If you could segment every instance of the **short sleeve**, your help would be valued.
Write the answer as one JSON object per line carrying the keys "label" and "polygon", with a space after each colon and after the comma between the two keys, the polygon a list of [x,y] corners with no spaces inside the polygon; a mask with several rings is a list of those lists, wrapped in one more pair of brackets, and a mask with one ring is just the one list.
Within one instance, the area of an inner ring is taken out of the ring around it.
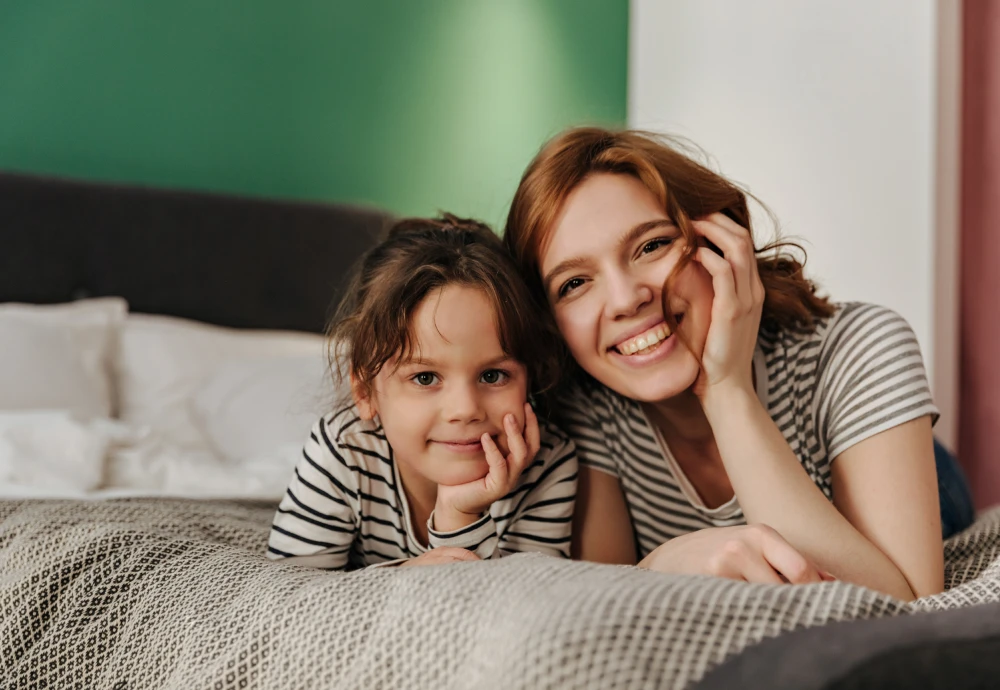
{"label": "short sleeve", "polygon": [[925,369],[916,336],[906,320],[890,309],[874,305],[854,303],[847,305],[830,321],[819,356],[817,387],[814,403],[819,435],[827,450],[827,457],[832,460],[852,446],[883,431],[924,416],[930,416],[935,423],[939,413],[932,399]]}
{"label": "short sleeve", "polygon": [[600,417],[606,416],[606,402],[602,400],[593,387],[575,384],[559,399],[555,413],[559,426],[574,443],[579,464],[618,477],[619,471],[605,439]]}

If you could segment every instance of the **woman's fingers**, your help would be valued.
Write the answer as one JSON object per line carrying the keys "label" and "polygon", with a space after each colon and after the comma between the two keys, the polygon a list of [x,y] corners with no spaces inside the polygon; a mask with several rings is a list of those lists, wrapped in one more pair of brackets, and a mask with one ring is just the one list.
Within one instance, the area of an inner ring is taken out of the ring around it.
{"label": "woman's fingers", "polygon": [[717,315],[715,310],[720,307],[725,310],[725,315],[732,318],[738,316],[742,311],[737,293],[734,273],[731,264],[725,259],[706,247],[702,247],[695,251],[695,257],[712,277],[713,287],[715,295],[713,302],[713,316]]}
{"label": "woman's fingers", "polygon": [[792,546],[776,531],[768,528],[761,533],[761,547],[763,556],[773,569],[779,573],[789,582],[795,584],[804,584],[825,581],[820,572],[814,565]]}
{"label": "woman's fingers", "polygon": [[742,579],[748,582],[766,584],[782,584],[786,582],[759,552],[748,548],[745,553],[735,564],[733,579]]}
{"label": "woman's fingers", "polygon": [[694,221],[693,225],[696,231],[710,241],[723,252],[725,260],[732,264],[735,280],[736,294],[748,310],[755,300],[755,284],[760,283],[753,242],[749,230],[739,225],[723,214],[715,213],[704,219]]}

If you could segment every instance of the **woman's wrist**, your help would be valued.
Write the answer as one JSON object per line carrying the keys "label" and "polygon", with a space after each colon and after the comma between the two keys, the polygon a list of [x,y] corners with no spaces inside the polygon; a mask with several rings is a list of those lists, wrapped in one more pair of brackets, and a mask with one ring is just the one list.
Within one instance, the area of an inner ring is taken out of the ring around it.
{"label": "woman's wrist", "polygon": [[716,423],[725,423],[727,419],[731,420],[734,414],[744,414],[749,411],[764,410],[763,406],[752,385],[748,384],[744,385],[733,382],[728,383],[724,382],[708,388],[700,397],[702,407],[709,422],[713,429],[717,428]]}

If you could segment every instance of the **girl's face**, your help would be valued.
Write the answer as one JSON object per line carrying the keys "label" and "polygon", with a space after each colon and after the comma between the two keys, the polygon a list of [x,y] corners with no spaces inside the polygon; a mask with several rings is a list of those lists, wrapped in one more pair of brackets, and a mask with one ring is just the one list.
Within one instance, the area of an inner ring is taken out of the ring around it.
{"label": "girl's face", "polygon": [[415,311],[412,325],[413,347],[410,359],[401,363],[389,361],[375,378],[372,397],[357,401],[362,416],[370,418],[377,414],[402,470],[410,470],[435,485],[464,484],[484,477],[489,471],[480,439],[483,433],[488,433],[506,456],[508,451],[503,424],[504,415],[512,413],[522,428],[524,423],[524,406],[527,396],[527,373],[524,365],[504,354],[498,335],[491,303],[481,290],[465,286],[450,285],[429,294]]}
{"label": "girl's face", "polygon": [[[698,360],[668,328],[663,318],[661,295],[664,283],[681,256],[680,243],[685,241],[650,191],[633,176],[602,173],[589,176],[568,197],[541,252],[541,276],[560,331],[577,363],[594,378],[622,395],[642,402],[659,403],[689,389],[699,374]],[[700,264],[692,261],[675,280],[667,304],[679,322],[679,328],[700,358],[708,330],[714,293],[710,276]]]}

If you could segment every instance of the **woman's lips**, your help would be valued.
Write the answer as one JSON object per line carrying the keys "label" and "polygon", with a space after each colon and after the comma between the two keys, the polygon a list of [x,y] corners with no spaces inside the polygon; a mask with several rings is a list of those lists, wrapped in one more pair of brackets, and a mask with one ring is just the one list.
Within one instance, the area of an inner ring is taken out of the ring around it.
{"label": "woman's lips", "polygon": [[[673,335],[672,331],[666,323],[661,322],[636,335],[622,341],[615,345],[612,349],[621,355],[629,357],[648,354]],[[674,316],[678,326],[683,317],[683,314]]]}

